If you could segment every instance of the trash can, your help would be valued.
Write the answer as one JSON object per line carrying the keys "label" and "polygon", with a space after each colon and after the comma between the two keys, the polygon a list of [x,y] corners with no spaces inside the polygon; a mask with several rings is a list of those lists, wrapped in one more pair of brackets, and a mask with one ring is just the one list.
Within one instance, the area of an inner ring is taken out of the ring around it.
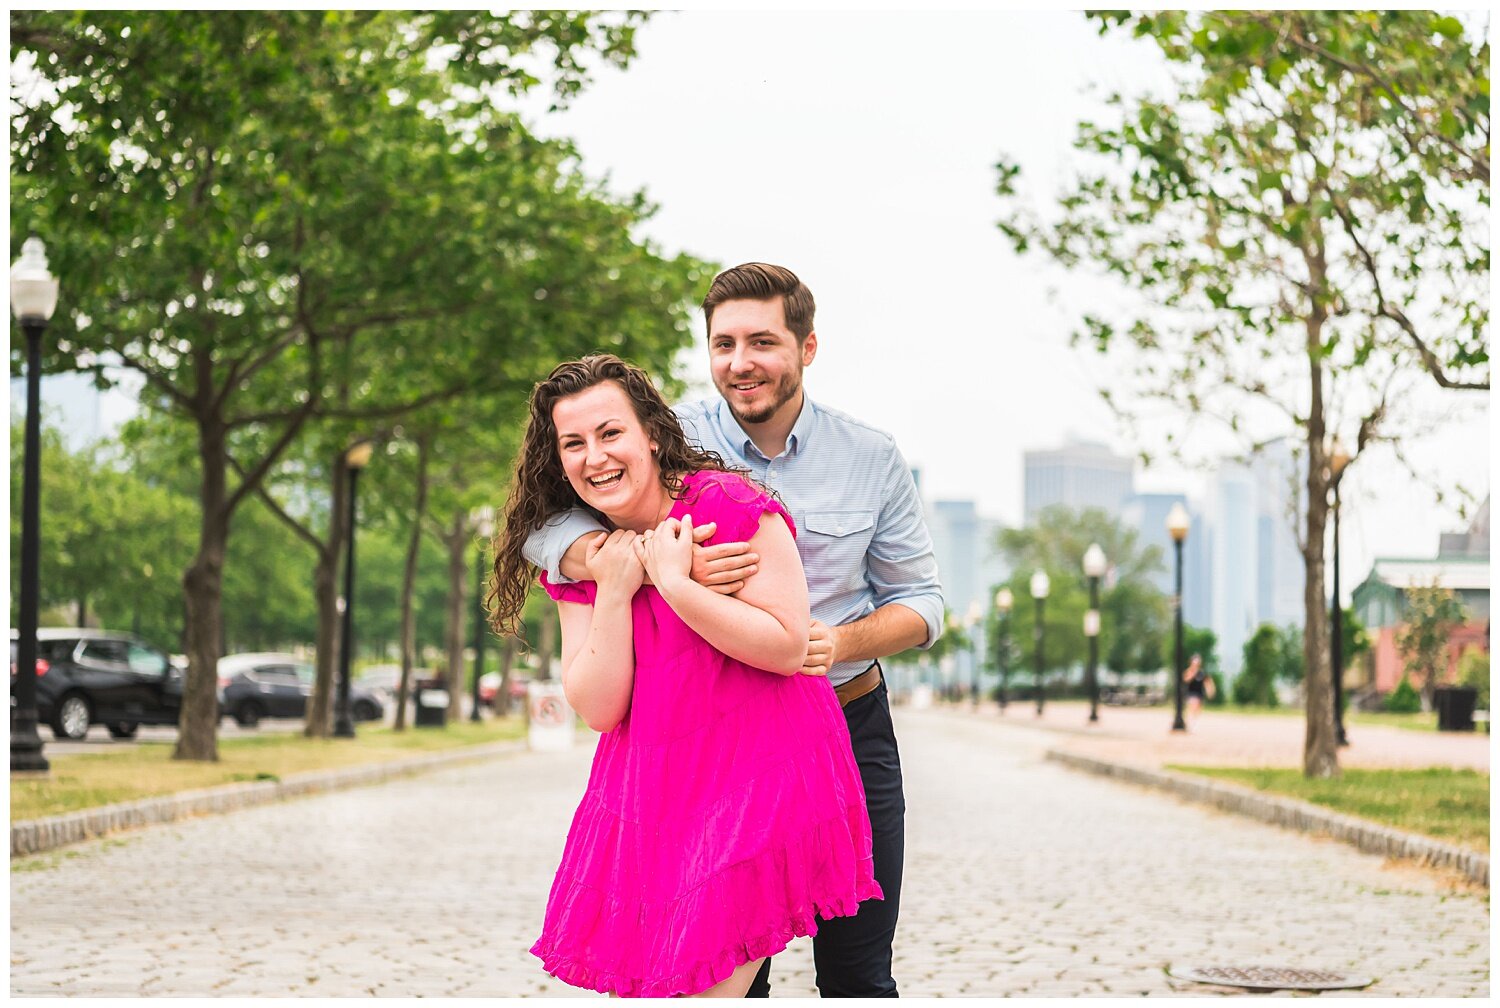
{"label": "trash can", "polygon": [[418,727],[444,727],[450,698],[444,681],[440,679],[423,679],[416,682],[414,695],[415,709],[414,725]]}
{"label": "trash can", "polygon": [[565,697],[562,684],[556,681],[529,681],[527,688],[528,744],[533,751],[562,751],[572,747],[575,733],[575,716]]}
{"label": "trash can", "polygon": [[1436,688],[1434,695],[1434,703],[1438,716],[1438,730],[1443,731],[1475,731],[1474,713],[1476,708],[1477,691],[1474,687],[1458,686],[1441,686]]}

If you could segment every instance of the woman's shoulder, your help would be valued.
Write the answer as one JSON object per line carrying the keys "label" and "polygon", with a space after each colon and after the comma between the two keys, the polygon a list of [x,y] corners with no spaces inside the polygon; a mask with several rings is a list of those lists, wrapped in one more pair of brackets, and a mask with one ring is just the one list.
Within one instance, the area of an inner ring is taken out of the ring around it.
{"label": "woman's shoulder", "polygon": [[757,482],[738,472],[713,470],[699,470],[684,478],[684,501],[690,505],[706,505],[730,507],[735,505],[748,506],[758,505],[761,499],[770,496],[769,492]]}
{"label": "woman's shoulder", "polygon": [[753,479],[736,472],[709,470],[699,470],[684,479],[687,492],[683,499],[686,511],[693,515],[695,525],[714,520],[720,527],[712,541],[741,541],[750,537],[763,513],[781,513],[790,526],[790,516],[772,493]]}

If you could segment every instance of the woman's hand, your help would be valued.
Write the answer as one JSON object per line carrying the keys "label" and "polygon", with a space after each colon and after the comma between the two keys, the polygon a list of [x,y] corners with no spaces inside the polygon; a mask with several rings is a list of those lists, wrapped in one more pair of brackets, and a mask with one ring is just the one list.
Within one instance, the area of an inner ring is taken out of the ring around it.
{"label": "woman's hand", "polygon": [[629,598],[642,586],[645,572],[635,546],[637,536],[628,530],[617,530],[609,533],[601,532],[589,543],[586,556],[586,566],[600,593],[614,592]]}
{"label": "woman's hand", "polygon": [[690,578],[693,556],[693,529],[691,515],[685,515],[681,521],[669,517],[653,530],[648,530],[636,540],[636,552],[653,584],[660,590],[667,591],[676,583]]}

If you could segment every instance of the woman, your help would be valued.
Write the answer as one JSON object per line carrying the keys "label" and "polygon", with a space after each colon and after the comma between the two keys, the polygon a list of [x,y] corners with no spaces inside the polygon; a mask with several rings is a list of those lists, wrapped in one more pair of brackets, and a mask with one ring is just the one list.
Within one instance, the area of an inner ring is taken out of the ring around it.
{"label": "woman", "polygon": [[1206,699],[1212,699],[1214,692],[1214,683],[1203,668],[1201,656],[1194,653],[1182,676],[1186,689],[1189,724],[1196,723],[1197,718]]}
{"label": "woman", "polygon": [[[791,518],[771,494],[692,446],[645,373],[607,354],[563,364],[536,387],[495,561],[494,618],[501,631],[513,633],[534,571],[520,553],[526,535],[551,515],[582,504],[614,530],[598,535],[587,550],[591,582],[543,586],[557,602],[562,632],[563,689],[574,708],[601,736],[586,792],[576,812],[534,951],[548,972],[573,985],[625,996],[743,996],[763,959],[817,929],[816,918],[854,915],[860,901],[882,895],[872,873],[870,827],[845,722],[826,678],[799,675],[807,646],[808,601]],[[716,541],[749,541],[759,566],[735,597],[720,595],[691,581],[692,527],[714,521]]]}

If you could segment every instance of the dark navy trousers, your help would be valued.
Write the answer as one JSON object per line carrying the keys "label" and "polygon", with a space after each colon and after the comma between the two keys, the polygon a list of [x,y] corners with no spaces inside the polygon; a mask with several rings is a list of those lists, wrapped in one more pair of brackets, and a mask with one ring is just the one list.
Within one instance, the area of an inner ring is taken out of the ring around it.
{"label": "dark navy trousers", "polygon": [[[818,934],[812,939],[818,991],[822,997],[898,997],[892,973],[892,949],[898,914],[904,852],[904,798],[900,762],[891,716],[887,686],[883,680],[875,690],[843,707],[864,788],[872,830],[874,873],[885,899],[864,901],[855,916],[818,921]],[[769,997],[771,960],[765,961],[746,997]]]}

